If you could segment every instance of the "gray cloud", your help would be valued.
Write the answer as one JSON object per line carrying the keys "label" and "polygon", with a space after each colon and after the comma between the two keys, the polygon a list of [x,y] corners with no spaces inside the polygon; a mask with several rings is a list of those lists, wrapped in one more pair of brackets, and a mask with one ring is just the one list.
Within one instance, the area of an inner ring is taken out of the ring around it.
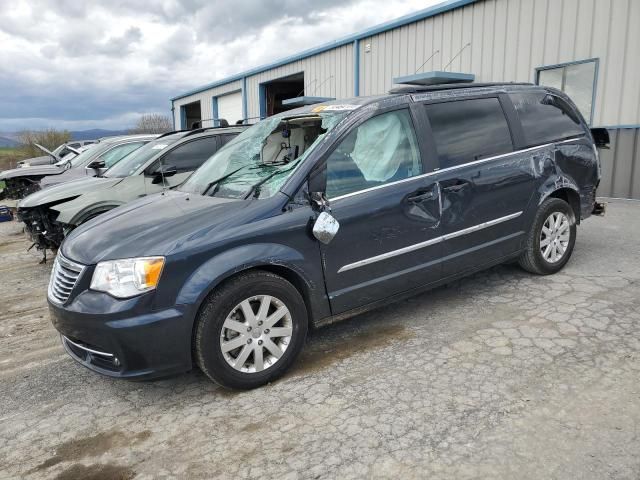
{"label": "gray cloud", "polygon": [[[137,114],[147,112],[169,113],[169,98],[183,91],[332,40],[361,28],[426,7],[424,0],[395,0],[391,6],[383,0],[328,0],[321,2],[310,0],[181,0],[15,0],[10,2],[0,1],[0,109],[0,130],[66,125],[94,127],[127,128]],[[426,0],[430,5],[440,0]]]}

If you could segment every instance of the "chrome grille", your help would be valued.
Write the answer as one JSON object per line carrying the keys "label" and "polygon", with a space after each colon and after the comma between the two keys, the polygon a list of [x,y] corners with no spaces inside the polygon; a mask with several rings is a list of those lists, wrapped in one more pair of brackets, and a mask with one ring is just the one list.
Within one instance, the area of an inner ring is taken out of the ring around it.
{"label": "chrome grille", "polygon": [[55,303],[64,304],[68,299],[78,279],[84,268],[83,266],[64,258],[59,252],[54,262],[49,284],[48,295],[50,300]]}

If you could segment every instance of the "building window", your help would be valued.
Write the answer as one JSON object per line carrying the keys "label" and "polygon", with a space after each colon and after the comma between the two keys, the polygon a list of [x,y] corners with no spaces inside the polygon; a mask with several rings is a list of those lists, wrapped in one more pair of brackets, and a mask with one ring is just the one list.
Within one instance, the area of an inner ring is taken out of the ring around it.
{"label": "building window", "polygon": [[564,92],[571,98],[587,121],[590,126],[592,121],[598,66],[598,59],[590,59],[582,61],[542,67],[536,69],[536,84],[555,88]]}

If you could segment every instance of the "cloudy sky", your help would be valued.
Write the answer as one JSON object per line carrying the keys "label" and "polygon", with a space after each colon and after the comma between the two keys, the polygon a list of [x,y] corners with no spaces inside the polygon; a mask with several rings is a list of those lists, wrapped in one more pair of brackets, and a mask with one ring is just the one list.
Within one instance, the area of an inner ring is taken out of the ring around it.
{"label": "cloudy sky", "polygon": [[96,128],[120,129],[130,127],[141,113],[169,113],[169,98],[181,92],[335,39],[440,2],[435,0],[134,0],[0,0],[0,131],[14,131],[26,128],[56,127],[77,130]]}

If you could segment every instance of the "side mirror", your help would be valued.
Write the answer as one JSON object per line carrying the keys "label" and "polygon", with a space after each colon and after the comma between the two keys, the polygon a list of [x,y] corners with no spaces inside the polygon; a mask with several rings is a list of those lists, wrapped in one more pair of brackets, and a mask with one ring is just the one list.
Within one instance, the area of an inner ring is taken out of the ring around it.
{"label": "side mirror", "polygon": [[328,244],[333,240],[339,229],[339,222],[329,213],[323,211],[318,216],[314,223],[312,231],[315,238],[324,244]]}
{"label": "side mirror", "polygon": [[153,179],[152,183],[155,184],[162,183],[163,179],[164,178],[173,176],[177,174],[177,167],[173,166],[168,166],[162,165],[158,168],[152,172]]}
{"label": "side mirror", "polygon": [[610,140],[609,131],[605,128],[592,128],[591,131],[595,146],[602,149],[609,149]]}
{"label": "side mirror", "polygon": [[98,169],[105,168],[106,165],[104,161],[102,160],[95,160],[86,166],[87,169],[92,169],[96,170]]}

